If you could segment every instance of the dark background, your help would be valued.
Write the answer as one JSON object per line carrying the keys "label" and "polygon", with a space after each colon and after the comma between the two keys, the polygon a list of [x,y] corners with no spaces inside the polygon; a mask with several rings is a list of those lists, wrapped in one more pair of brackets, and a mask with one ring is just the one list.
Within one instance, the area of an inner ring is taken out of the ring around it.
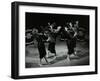
{"label": "dark background", "polygon": [[30,29],[34,27],[40,28],[38,27],[43,26],[47,26],[47,23],[50,22],[51,23],[56,22],[56,24],[57,26],[62,25],[63,26],[68,22],[76,23],[74,22],[78,20],[79,22],[79,26],[82,27],[87,28],[85,29],[89,30],[89,15],[78,15],[64,14],[53,14],[49,13],[51,14],[47,13],[34,13],[26,12],[25,15],[25,19],[26,17],[25,21],[26,25],[26,29]]}

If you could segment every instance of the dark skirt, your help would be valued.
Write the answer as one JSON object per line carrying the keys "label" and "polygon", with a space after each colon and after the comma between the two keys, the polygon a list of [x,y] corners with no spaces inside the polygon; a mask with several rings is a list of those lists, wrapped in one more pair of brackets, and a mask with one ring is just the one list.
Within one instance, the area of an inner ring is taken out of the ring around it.
{"label": "dark skirt", "polygon": [[41,59],[46,56],[46,51],[44,43],[40,44],[38,44],[38,48],[40,59]]}
{"label": "dark skirt", "polygon": [[50,42],[48,48],[48,50],[52,53],[56,53],[55,47],[55,43],[54,42]]}
{"label": "dark skirt", "polygon": [[72,38],[74,39],[69,39],[65,42],[67,42],[68,52],[68,54],[70,54],[74,53],[75,50],[74,49],[76,46],[76,38]]}

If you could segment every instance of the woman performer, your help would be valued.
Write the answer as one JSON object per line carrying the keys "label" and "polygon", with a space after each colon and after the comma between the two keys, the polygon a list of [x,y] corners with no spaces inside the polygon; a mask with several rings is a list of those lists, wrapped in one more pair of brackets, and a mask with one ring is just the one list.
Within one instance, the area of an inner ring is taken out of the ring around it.
{"label": "woman performer", "polygon": [[55,48],[56,42],[56,40],[57,34],[61,27],[56,28],[58,29],[53,29],[54,25],[50,25],[50,30],[49,28],[50,31],[49,32],[47,41],[49,42],[48,48],[48,52],[49,50],[48,55],[50,51],[50,53],[51,53],[55,54],[55,58],[57,56]]}
{"label": "woman performer", "polygon": [[34,39],[32,35],[32,30],[31,29],[27,29],[25,33],[25,42],[26,46],[25,44],[26,48],[26,55],[30,53],[29,49],[29,45],[30,45],[34,44],[34,40],[32,39]]}
{"label": "woman performer", "polygon": [[38,43],[38,48],[40,60],[40,64],[38,65],[42,66],[42,59],[44,58],[47,63],[48,65],[49,63],[46,57],[46,53],[45,44],[43,43],[45,43],[44,39],[45,37],[42,33],[38,33],[38,31],[35,27],[32,32]]}
{"label": "woman performer", "polygon": [[34,38],[32,34],[32,29],[27,29],[25,34],[27,35],[25,36],[26,40],[25,38],[26,46],[34,44],[34,39],[33,41]]}
{"label": "woman performer", "polygon": [[71,54],[75,54],[76,42],[76,37],[77,33],[74,28],[73,26],[72,28],[72,23],[70,21],[69,26],[70,27],[65,27],[65,29],[67,37],[66,44],[67,42],[68,52],[67,58],[70,62],[70,56]]}
{"label": "woman performer", "polygon": [[47,42],[49,42],[48,49],[48,50],[50,53],[54,53],[56,57],[56,52],[55,48],[56,40],[55,34],[52,30],[52,32],[49,32]]}

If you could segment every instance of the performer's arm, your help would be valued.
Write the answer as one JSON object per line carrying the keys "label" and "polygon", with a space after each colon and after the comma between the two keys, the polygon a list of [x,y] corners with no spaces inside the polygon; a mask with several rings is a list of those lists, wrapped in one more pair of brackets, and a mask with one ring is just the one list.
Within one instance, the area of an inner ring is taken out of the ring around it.
{"label": "performer's arm", "polygon": [[68,29],[69,28],[65,27],[65,31],[68,31]]}
{"label": "performer's arm", "polygon": [[49,38],[45,41],[49,42],[50,41],[50,37],[47,37]]}
{"label": "performer's arm", "polygon": [[58,26],[56,30],[54,31],[57,33],[60,31],[61,27],[62,26]]}
{"label": "performer's arm", "polygon": [[32,31],[32,29],[27,29],[26,32]]}
{"label": "performer's arm", "polygon": [[34,44],[34,41],[31,42],[27,43],[25,44],[27,45]]}
{"label": "performer's arm", "polygon": [[74,31],[75,32],[73,37],[76,37],[77,35],[77,30],[75,28]]}

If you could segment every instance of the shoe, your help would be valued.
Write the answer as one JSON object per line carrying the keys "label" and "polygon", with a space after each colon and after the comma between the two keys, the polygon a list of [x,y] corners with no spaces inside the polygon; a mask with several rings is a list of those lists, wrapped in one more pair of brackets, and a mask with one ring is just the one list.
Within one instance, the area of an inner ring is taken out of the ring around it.
{"label": "shoe", "polygon": [[49,56],[47,53],[46,57],[48,58]]}
{"label": "shoe", "polygon": [[75,57],[77,54],[76,50],[74,53]]}
{"label": "shoe", "polygon": [[42,65],[43,64],[39,64],[40,68]]}

